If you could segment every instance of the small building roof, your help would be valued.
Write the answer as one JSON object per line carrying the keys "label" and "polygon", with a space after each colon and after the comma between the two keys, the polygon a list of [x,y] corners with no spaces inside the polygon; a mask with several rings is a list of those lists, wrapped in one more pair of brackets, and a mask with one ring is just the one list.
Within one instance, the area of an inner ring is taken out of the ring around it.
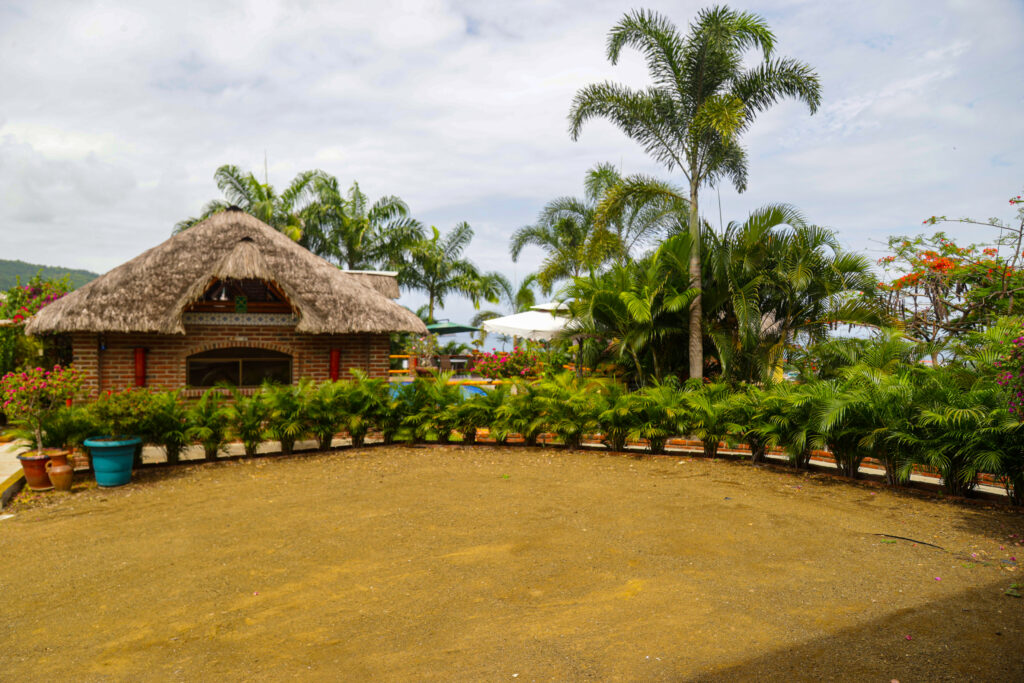
{"label": "small building roof", "polygon": [[415,314],[391,300],[398,292],[394,278],[384,274],[346,272],[312,253],[268,225],[236,208],[217,214],[176,235],[43,308],[27,322],[27,334],[74,332],[141,332],[171,334],[185,334],[182,313],[192,303],[200,299],[215,279],[259,279],[272,282],[285,294],[298,316],[296,332],[314,334],[414,332],[425,335],[426,327]]}

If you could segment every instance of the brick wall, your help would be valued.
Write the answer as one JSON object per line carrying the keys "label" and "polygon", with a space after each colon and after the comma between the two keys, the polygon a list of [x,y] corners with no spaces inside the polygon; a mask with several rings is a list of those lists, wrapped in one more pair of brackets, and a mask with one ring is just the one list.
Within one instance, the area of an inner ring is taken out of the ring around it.
{"label": "brick wall", "polygon": [[[148,349],[146,386],[176,390],[186,383],[186,359],[189,355],[217,348],[248,347],[268,349],[289,354],[293,359],[293,380],[307,378],[317,381],[329,379],[330,350],[340,350],[340,377],[349,377],[349,369],[359,369],[374,377],[387,377],[389,365],[389,334],[318,335],[296,334],[294,328],[277,326],[228,326],[198,325],[186,328],[186,335],[74,333],[72,339],[74,365],[85,374],[84,391],[93,397],[101,391],[118,390],[134,386],[134,349],[139,346]],[[100,350],[101,339],[106,350]]]}

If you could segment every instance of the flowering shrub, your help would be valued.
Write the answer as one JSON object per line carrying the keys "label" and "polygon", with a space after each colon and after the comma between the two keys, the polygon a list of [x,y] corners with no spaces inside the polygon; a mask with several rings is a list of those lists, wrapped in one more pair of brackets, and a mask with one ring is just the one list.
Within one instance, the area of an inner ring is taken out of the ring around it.
{"label": "flowering shrub", "polygon": [[999,371],[996,381],[1006,391],[1009,411],[1020,420],[1024,421],[1024,336],[1013,339],[1011,343],[1011,348],[1000,360],[995,363]]}
{"label": "flowering shrub", "polygon": [[30,428],[35,436],[37,451],[41,453],[43,425],[47,418],[62,407],[80,388],[82,380],[81,375],[73,368],[64,368],[56,365],[51,371],[39,367],[21,372],[8,373],[0,381],[0,395],[3,399],[2,406],[5,414]]}
{"label": "flowering shrub", "polygon": [[492,353],[485,352],[475,358],[472,370],[478,374],[488,378],[509,378],[539,375],[541,368],[537,354],[516,346],[512,352],[499,352],[492,348]]}
{"label": "flowering shrub", "polygon": [[[0,301],[0,319],[7,319],[19,324],[0,328],[0,373],[16,370],[30,364],[34,366],[39,362],[37,358],[43,348],[41,342],[25,336],[22,325],[28,318],[36,313],[42,308],[65,295],[72,288],[66,278],[61,280],[45,280],[37,276],[31,279],[27,285],[18,285],[6,291],[6,298]],[[50,364],[58,360],[59,357],[50,359]]]}
{"label": "flowering shrub", "polygon": [[16,323],[23,322],[50,303],[66,295],[69,291],[70,287],[66,279],[58,281],[50,280],[44,280],[35,276],[27,285],[17,286],[7,291],[6,299],[0,307],[0,318],[7,318]]}

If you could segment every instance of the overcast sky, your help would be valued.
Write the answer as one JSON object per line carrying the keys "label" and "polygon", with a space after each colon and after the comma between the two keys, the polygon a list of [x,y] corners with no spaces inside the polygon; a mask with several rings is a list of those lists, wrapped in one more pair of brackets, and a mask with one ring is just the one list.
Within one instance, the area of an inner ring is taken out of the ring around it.
{"label": "overcast sky", "polygon": [[[702,2],[252,2],[0,2],[0,257],[104,271],[167,239],[173,224],[219,194],[211,178],[218,165],[232,163],[262,174],[266,154],[270,183],[282,188],[300,171],[319,167],[347,184],[356,179],[371,197],[399,194],[423,222],[445,229],[464,219],[477,231],[470,255],[482,267],[520,278],[540,263],[539,251],[528,251],[517,265],[508,257],[508,236],[555,196],[581,194],[583,173],[597,162],[610,161],[631,172],[667,173],[649,161],[638,146],[603,121],[587,125],[578,143],[569,139],[566,119],[573,93],[588,83],[610,78],[639,88],[647,82],[643,64],[634,53],[612,68],[603,55],[608,29],[629,9],[646,6],[663,12],[684,29]],[[919,232],[923,218],[936,215],[1010,218],[1008,198],[1024,190],[1024,2],[999,0],[840,2],[776,0],[730,4],[763,14],[777,35],[779,53],[806,61],[819,70],[824,104],[813,118],[802,106],[786,102],[759,119],[745,138],[750,160],[749,189],[742,195],[722,187],[721,206],[726,223],[765,202],[789,202],[801,208],[813,222],[834,228],[849,248],[878,250],[888,234]],[[464,321],[472,312],[468,303],[452,300],[445,315]],[[718,197],[707,191],[704,214],[718,224]],[[992,232],[952,231],[979,241],[992,238]],[[415,308],[424,298],[413,294],[402,301]]]}

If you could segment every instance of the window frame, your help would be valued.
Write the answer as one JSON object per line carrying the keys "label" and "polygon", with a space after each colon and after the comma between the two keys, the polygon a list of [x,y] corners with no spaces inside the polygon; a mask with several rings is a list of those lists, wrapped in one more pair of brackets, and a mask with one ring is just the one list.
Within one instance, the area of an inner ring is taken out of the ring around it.
{"label": "window frame", "polygon": [[[294,356],[285,352],[257,347],[225,347],[221,348],[209,349],[191,354],[185,358],[185,385],[187,389],[206,389],[216,387],[222,383],[196,385],[191,383],[193,362],[198,362],[227,364],[232,363],[237,363],[237,371],[238,383],[231,383],[227,385],[241,389],[254,388],[262,385],[262,381],[258,384],[242,384],[245,374],[244,363],[254,361],[275,361],[287,364],[288,381],[282,385],[292,385],[294,381]],[[239,355],[234,357],[230,355],[206,357],[201,357],[208,354],[226,351],[243,351],[258,352],[251,355]]]}

